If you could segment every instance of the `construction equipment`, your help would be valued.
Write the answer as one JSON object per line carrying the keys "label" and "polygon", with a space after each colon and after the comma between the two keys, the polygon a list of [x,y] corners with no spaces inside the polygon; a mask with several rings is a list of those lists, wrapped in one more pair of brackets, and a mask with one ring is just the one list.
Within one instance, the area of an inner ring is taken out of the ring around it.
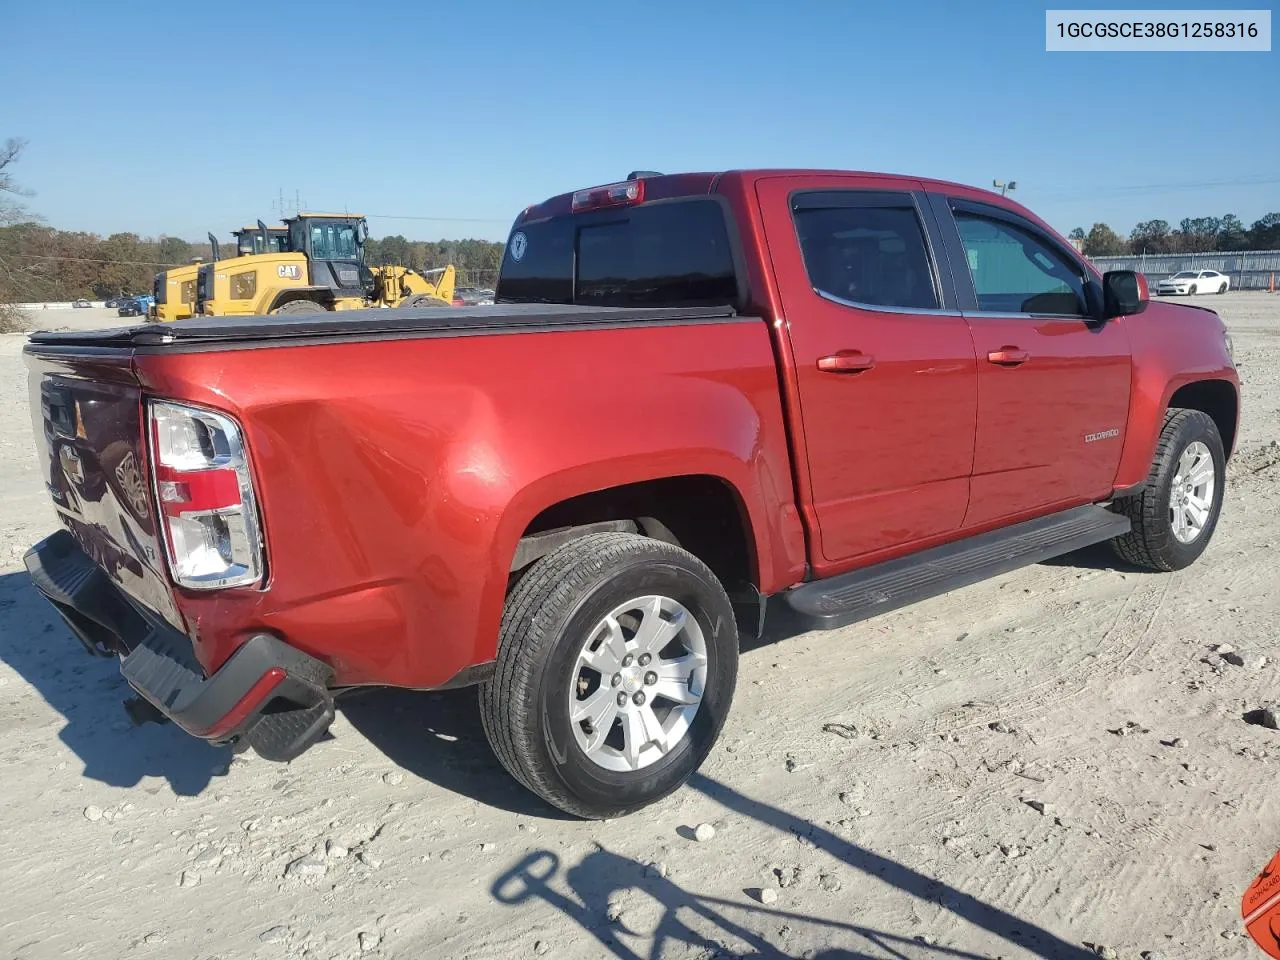
{"label": "construction equipment", "polygon": [[[198,258],[188,264],[157,273],[153,282],[153,302],[148,312],[148,318],[152,321],[168,322],[192,316],[196,312],[198,273],[202,261]],[[269,227],[260,220],[253,226],[245,226],[233,232],[237,245],[236,255],[240,257],[288,250],[288,228],[284,226]],[[208,236],[215,260],[219,259],[219,243],[211,232]]]}
{"label": "construction equipment", "polygon": [[153,301],[148,312],[148,320],[167,322],[191,317],[195,313],[197,277],[201,261],[197,259],[190,264],[171,268],[156,274],[153,281]]}
{"label": "construction equipment", "polygon": [[196,311],[204,315],[254,315],[272,313],[310,313],[378,306],[396,307],[451,304],[456,272],[452,265],[441,269],[435,282],[415,270],[401,265],[372,267],[364,263],[364,246],[368,236],[367,220],[358,214],[300,213],[284,221],[288,232],[287,249],[238,257],[200,265],[197,276]]}
{"label": "construction equipment", "polygon": [[232,233],[237,238],[237,256],[247,256],[288,250],[288,228],[284,226],[267,227],[260,219],[255,226],[246,226]]}

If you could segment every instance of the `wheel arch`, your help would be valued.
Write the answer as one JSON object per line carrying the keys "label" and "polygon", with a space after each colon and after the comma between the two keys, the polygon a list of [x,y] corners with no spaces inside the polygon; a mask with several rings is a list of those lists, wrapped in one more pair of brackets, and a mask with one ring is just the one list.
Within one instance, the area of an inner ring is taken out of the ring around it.
{"label": "wheel arch", "polygon": [[708,463],[690,457],[690,473],[662,474],[622,470],[614,463],[609,485],[600,483],[594,467],[543,478],[518,493],[509,503],[496,532],[493,573],[478,626],[479,660],[496,655],[497,629],[505,597],[520,572],[542,556],[576,537],[606,531],[635,532],[684,547],[709,566],[730,594],[743,624],[754,631],[759,621],[762,594],[770,593],[775,572],[771,560],[774,552],[769,529],[758,496],[753,495],[742,464],[726,453],[722,459],[710,457]]}
{"label": "wheel arch", "polygon": [[1229,459],[1235,446],[1239,414],[1239,397],[1236,387],[1230,381],[1217,379],[1195,380],[1182,385],[1172,392],[1166,404],[1166,409],[1193,409],[1203,412],[1211,418],[1217,427],[1223,443],[1224,455]]}
{"label": "wheel arch", "polygon": [[1130,422],[1114,486],[1116,495],[1126,495],[1140,489],[1146,480],[1166,414],[1171,409],[1198,409],[1213,419],[1223,440],[1224,455],[1229,458],[1232,454],[1237,436],[1240,406],[1238,381],[1232,369],[1224,367],[1218,376],[1185,375],[1166,383],[1163,390],[1148,392],[1137,382],[1130,412]]}
{"label": "wheel arch", "polygon": [[753,524],[741,492],[723,476],[704,473],[648,479],[580,493],[544,507],[526,524],[511,556],[513,574],[555,548],[563,537],[578,530],[607,529],[634,532],[683,547],[707,564],[728,588],[741,583],[760,584],[759,559]]}

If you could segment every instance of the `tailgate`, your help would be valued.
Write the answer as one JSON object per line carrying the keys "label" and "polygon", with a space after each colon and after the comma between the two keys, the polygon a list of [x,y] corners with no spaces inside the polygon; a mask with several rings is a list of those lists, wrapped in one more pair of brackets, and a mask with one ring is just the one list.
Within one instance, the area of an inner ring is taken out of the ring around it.
{"label": "tailgate", "polygon": [[147,464],[142,394],[132,367],[132,348],[45,348],[29,343],[24,352],[29,374],[30,401],[36,442],[44,467],[46,484],[62,523],[99,567],[127,593],[181,630],[182,626],[165,573]]}

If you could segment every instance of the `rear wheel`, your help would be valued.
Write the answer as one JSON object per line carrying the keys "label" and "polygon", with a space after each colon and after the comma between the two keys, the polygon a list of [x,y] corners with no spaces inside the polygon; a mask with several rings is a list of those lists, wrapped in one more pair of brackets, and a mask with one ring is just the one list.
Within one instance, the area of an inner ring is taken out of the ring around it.
{"label": "rear wheel", "polygon": [[1220,286],[1217,292],[1219,295],[1223,294],[1227,291],[1228,287],[1228,282],[1223,282]]}
{"label": "rear wheel", "polygon": [[299,299],[289,301],[271,310],[270,314],[310,314],[328,312],[328,308],[318,302],[306,299]]}
{"label": "rear wheel", "polygon": [[552,552],[529,568],[508,596],[503,617],[495,676],[479,688],[484,729],[500,761],[517,780],[557,808],[584,818],[606,818],[632,812],[677,790],[701,764],[716,741],[730,708],[737,671],[737,631],[732,608],[721,584],[701,561],[679,547],[634,534],[587,535]]}
{"label": "rear wheel", "polygon": [[1139,494],[1116,501],[1115,509],[1131,518],[1131,532],[1111,541],[1119,557],[1137,566],[1164,572],[1185,568],[1198,558],[1213,535],[1221,508],[1225,479],[1225,456],[1220,434],[1214,421],[1201,411],[1181,409],[1167,412],[1146,485]]}
{"label": "rear wheel", "polygon": [[400,302],[399,308],[417,308],[451,306],[449,302],[429,294],[420,293],[410,295]]}

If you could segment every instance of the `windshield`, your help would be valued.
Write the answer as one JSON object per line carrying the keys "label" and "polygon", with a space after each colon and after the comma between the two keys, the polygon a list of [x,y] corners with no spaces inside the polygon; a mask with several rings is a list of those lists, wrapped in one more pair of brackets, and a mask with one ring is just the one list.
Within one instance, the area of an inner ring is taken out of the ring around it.
{"label": "windshield", "polygon": [[361,258],[356,236],[356,225],[351,222],[314,222],[310,225],[311,257],[320,260],[357,260]]}
{"label": "windshield", "polygon": [[715,200],[702,198],[602,210],[522,224],[510,235],[494,299],[503,302],[540,302],[590,304],[601,306],[683,306],[735,304],[738,298],[737,278],[723,209]]}
{"label": "windshield", "polygon": [[238,234],[238,249],[241,256],[266,253],[267,252],[279,252],[288,248],[286,236],[275,233],[268,233],[268,244],[264,246],[261,234],[256,232]]}
{"label": "windshield", "polygon": [[1171,279],[1195,279],[1198,275],[1194,272],[1183,271],[1176,274]]}

